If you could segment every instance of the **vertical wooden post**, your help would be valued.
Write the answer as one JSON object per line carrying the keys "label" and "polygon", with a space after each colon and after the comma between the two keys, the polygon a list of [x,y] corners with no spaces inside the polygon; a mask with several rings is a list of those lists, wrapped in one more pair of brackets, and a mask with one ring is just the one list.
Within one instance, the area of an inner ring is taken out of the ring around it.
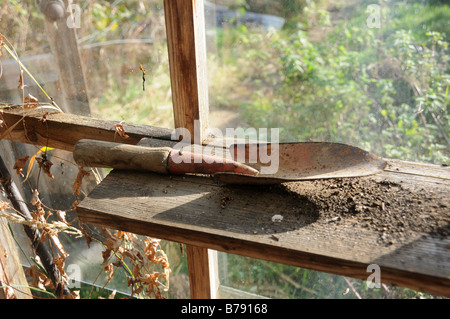
{"label": "vertical wooden post", "polygon": [[[208,117],[208,92],[206,58],[205,24],[204,21],[204,5],[203,0],[165,0],[164,3],[166,27],[168,47],[175,125],[176,128],[186,128],[191,134],[192,142],[202,143],[206,137]],[[197,120],[200,126],[195,130],[195,124]],[[198,133],[194,141],[194,133]]]}
{"label": "vertical wooden post", "polygon": [[31,299],[32,297],[22,266],[20,262],[17,250],[8,225],[8,221],[4,218],[0,218],[0,288],[0,299],[6,299],[10,298],[19,299]]}
{"label": "vertical wooden post", "polygon": [[77,40],[76,29],[78,26],[70,19],[80,19],[77,15],[82,12],[69,12],[72,7],[70,7],[71,3],[67,0],[63,0],[61,4],[44,0],[41,8],[46,18],[46,31],[52,53],[54,57],[59,77],[59,81],[64,104],[60,106],[63,110],[73,114],[86,115],[90,115],[90,110],[88,96],[83,73]]}
{"label": "vertical wooden post", "polygon": [[[185,128],[191,133],[191,142],[200,144],[206,139],[208,120],[208,93],[206,59],[206,48],[204,14],[204,0],[164,0],[164,5],[167,37],[169,58],[175,128]],[[187,245],[186,249],[187,253],[191,298],[196,299],[207,299],[216,297],[215,291],[211,291],[212,283],[215,283],[215,279],[211,278],[210,257],[210,252],[205,248]]]}
{"label": "vertical wooden post", "polygon": [[193,299],[209,299],[212,297],[211,294],[209,268],[209,262],[208,249],[190,245],[186,245],[186,250],[188,267],[188,271],[190,287],[190,297]]}

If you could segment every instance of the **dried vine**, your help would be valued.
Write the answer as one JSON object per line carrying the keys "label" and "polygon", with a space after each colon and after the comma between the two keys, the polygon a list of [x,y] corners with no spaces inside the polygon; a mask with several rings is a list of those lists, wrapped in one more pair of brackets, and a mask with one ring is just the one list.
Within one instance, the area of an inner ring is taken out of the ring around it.
{"label": "dried vine", "polygon": [[[160,245],[160,240],[147,237],[141,242],[139,237],[131,233],[120,231],[113,233],[105,228],[101,228],[102,236],[93,236],[81,225],[76,226],[66,220],[66,211],[53,209],[45,206],[40,199],[38,187],[41,172],[45,173],[43,178],[56,179],[52,173],[51,148],[44,146],[33,155],[19,157],[15,150],[17,160],[11,169],[18,175],[22,177],[32,195],[29,205],[21,198],[17,185],[13,182],[8,169],[0,155],[0,168],[1,174],[0,181],[10,202],[0,201],[0,217],[6,218],[10,222],[22,224],[32,242],[36,256],[32,257],[36,264],[27,269],[27,273],[32,279],[30,285],[42,290],[53,290],[57,298],[80,298],[79,291],[70,291],[67,286],[70,279],[65,270],[65,261],[69,254],[65,250],[58,237],[61,232],[76,237],[84,237],[89,248],[92,241],[100,242],[104,246],[102,267],[110,282],[118,268],[122,268],[126,271],[128,284],[131,288],[131,296],[144,298],[163,298],[168,290],[170,268],[167,257]],[[17,54],[5,36],[0,33],[0,78],[2,74],[1,57],[3,47],[17,61],[20,71],[19,83],[18,88],[22,94],[22,110],[33,108],[42,109],[41,125],[48,125],[44,109],[38,99],[30,95],[25,95],[24,71],[34,78],[20,61]],[[78,167],[78,173],[73,183],[74,195],[76,199],[72,206],[74,211],[79,204],[83,179],[93,173],[82,167]],[[20,121],[9,127],[0,118],[0,125],[2,130],[1,139],[10,134],[16,125],[22,122],[26,132],[26,124],[23,116]],[[31,185],[29,178],[31,171],[36,165],[39,169],[36,186]],[[36,81],[38,86],[49,100],[47,104],[61,112],[62,111],[53,98],[44,91]],[[49,222],[52,215],[58,216],[56,221]],[[118,134],[125,134],[122,127]],[[0,103],[7,106],[11,105]],[[92,293],[88,296],[93,297]]]}

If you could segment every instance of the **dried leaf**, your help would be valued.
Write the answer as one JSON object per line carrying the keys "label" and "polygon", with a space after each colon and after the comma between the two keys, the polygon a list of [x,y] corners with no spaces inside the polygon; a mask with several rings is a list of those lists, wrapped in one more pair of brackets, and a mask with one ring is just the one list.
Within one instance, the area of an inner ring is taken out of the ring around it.
{"label": "dried leaf", "polygon": [[103,261],[101,265],[104,266],[106,266],[108,263],[112,251],[109,249],[104,250],[106,251],[102,251],[102,253]]}
{"label": "dried leaf", "polygon": [[133,233],[128,232],[127,231],[124,235],[127,240],[130,241],[137,241],[138,239],[137,235]]}
{"label": "dried leaf", "polygon": [[114,274],[114,268],[112,264],[110,262],[108,265],[104,266],[104,271],[107,273],[108,277],[108,283],[111,280]]}
{"label": "dried leaf", "polygon": [[121,241],[109,238],[109,239],[106,240],[105,243],[104,243],[107,248],[107,249],[111,250],[115,250],[119,248],[121,244]]}
{"label": "dried leaf", "polygon": [[118,231],[113,235],[116,237],[120,239],[121,238],[125,235],[125,232],[123,231]]}
{"label": "dried leaf", "polygon": [[60,273],[65,273],[64,269],[66,256],[62,255],[64,256],[57,257],[53,259],[56,266]]}
{"label": "dried leaf", "polygon": [[36,188],[33,192],[32,197],[30,204],[34,206],[36,206],[40,204],[41,202],[39,198],[39,193],[37,189]]}
{"label": "dried leaf", "polygon": [[133,270],[133,272],[132,272],[134,277],[137,278],[140,274],[140,267],[137,265],[136,265]]}
{"label": "dried leaf", "polygon": [[25,273],[32,279],[31,286],[37,287],[42,290],[45,290],[45,286],[43,284],[43,278],[42,274],[36,265],[32,265],[32,266],[25,269]]}
{"label": "dried leaf", "polygon": [[117,238],[114,238],[109,229],[105,228],[106,227],[102,227],[100,228],[103,234],[109,238],[114,240]]}
{"label": "dried leaf", "polygon": [[82,185],[82,181],[84,177],[85,176],[89,176],[90,174],[81,167],[79,167],[79,170],[73,185],[74,191],[75,196],[78,196],[80,193],[80,189]]}
{"label": "dried leaf", "polygon": [[129,137],[125,132],[124,127],[123,129],[122,123],[121,125],[120,123],[115,125],[115,130],[117,134],[123,138],[129,138]]}
{"label": "dried leaf", "polygon": [[[0,201],[0,211],[2,211],[10,209],[10,206],[8,202],[4,201]],[[2,182],[3,184],[3,181]]]}
{"label": "dried leaf", "polygon": [[132,285],[133,285],[134,282],[132,278],[128,276],[126,277],[127,281],[127,285],[128,287]]}
{"label": "dried leaf", "polygon": [[113,290],[112,292],[108,297],[108,299],[115,299],[116,291],[117,290]]}
{"label": "dried leaf", "polygon": [[144,252],[147,258],[151,261],[153,261],[153,260],[156,255],[158,246],[159,246],[159,240],[156,240],[151,238],[147,238],[144,242]]}
{"label": "dried leaf", "polygon": [[[45,213],[45,212],[43,208],[42,207],[40,200],[39,200],[36,205],[37,209],[36,211],[32,211],[31,214],[33,218],[34,221],[41,223],[45,223],[45,217],[44,219]],[[49,230],[42,232],[41,240],[42,242],[46,240],[47,235],[51,235]]]}
{"label": "dried leaf", "polygon": [[71,290],[70,294],[66,295],[63,295],[63,299],[80,299],[80,291],[76,290],[72,291]]}
{"label": "dried leaf", "polygon": [[68,225],[68,223],[66,219],[66,212],[64,211],[58,210],[57,213],[61,221],[67,225]]}
{"label": "dried leaf", "polygon": [[51,112],[46,112],[39,120],[39,122],[45,123],[47,121],[47,117],[50,113]]}
{"label": "dried leaf", "polygon": [[139,64],[139,69],[142,71],[143,75],[146,75],[146,72],[142,65],[143,64]]}
{"label": "dried leaf", "polygon": [[90,243],[92,242],[93,238],[88,234],[84,228],[82,228],[81,231],[82,233],[85,237],[88,248],[90,248]]}
{"label": "dried leaf", "polygon": [[15,169],[17,174],[17,175],[21,175],[23,178],[23,167],[24,167],[26,163],[29,158],[29,156],[25,156],[23,157],[18,159],[15,163],[13,169]]}
{"label": "dried leaf", "polygon": [[46,158],[46,156],[41,157],[43,158],[36,158],[36,160],[39,166],[46,174],[48,176],[52,179],[54,179],[54,175],[50,172],[51,167],[53,164],[51,161]]}
{"label": "dried leaf", "polygon": [[37,107],[38,99],[30,94],[28,94],[28,96],[24,98],[24,108],[29,109],[35,108]]}
{"label": "dried leaf", "polygon": [[142,65],[140,64],[139,63],[139,68],[142,72],[143,89],[144,92],[145,90],[145,80],[146,82],[145,78],[146,72]]}
{"label": "dried leaf", "polygon": [[38,103],[38,99],[30,94],[29,93],[27,97],[25,97],[24,101],[27,103]]}
{"label": "dried leaf", "polygon": [[33,165],[37,155],[42,152],[46,152],[53,149],[54,148],[47,147],[45,146],[41,148],[31,157],[28,167],[27,172],[27,174],[24,181],[26,181],[28,178],[30,174],[33,167]]}
{"label": "dried leaf", "polygon": [[137,295],[139,294],[144,290],[144,286],[142,285],[138,285],[140,286],[136,289],[133,288],[132,293],[132,297],[133,295]]}
{"label": "dried leaf", "polygon": [[132,250],[128,250],[124,252],[124,256],[129,257],[133,263],[137,263],[136,262],[140,263],[144,263],[144,260],[142,255],[138,249],[134,248],[130,249]]}
{"label": "dried leaf", "polygon": [[20,70],[19,83],[18,89],[23,90],[24,90],[23,74],[23,70]]}

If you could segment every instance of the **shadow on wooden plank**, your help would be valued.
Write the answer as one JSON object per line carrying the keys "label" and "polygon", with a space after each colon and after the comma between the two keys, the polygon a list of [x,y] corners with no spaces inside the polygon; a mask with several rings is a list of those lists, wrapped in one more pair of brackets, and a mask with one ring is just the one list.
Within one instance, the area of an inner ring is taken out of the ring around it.
{"label": "shadow on wooden plank", "polygon": [[[111,204],[110,211],[115,214],[120,208],[126,216],[128,212],[142,212],[142,216],[136,217],[142,220],[167,223],[183,224],[187,226],[194,226],[245,234],[272,234],[293,231],[315,222],[319,216],[319,212],[316,206],[305,197],[290,191],[282,185],[264,186],[243,186],[233,185],[221,186],[211,181],[208,177],[194,176],[176,176],[171,177],[150,173],[123,171],[116,171],[108,177],[107,186],[103,189],[101,185],[88,197],[94,204],[99,198],[104,205]],[[122,199],[127,203],[127,207],[122,207],[116,203]],[[104,211],[108,211],[108,207],[103,207]],[[153,183],[145,183],[146,179]]]}

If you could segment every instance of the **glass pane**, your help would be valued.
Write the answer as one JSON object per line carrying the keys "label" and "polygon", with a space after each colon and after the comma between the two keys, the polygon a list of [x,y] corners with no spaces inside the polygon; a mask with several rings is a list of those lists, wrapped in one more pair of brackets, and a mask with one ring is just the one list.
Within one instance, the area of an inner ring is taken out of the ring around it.
{"label": "glass pane", "polygon": [[290,266],[229,254],[219,253],[220,271],[220,276],[222,287],[220,294],[221,298],[243,298],[254,299],[265,298],[288,299],[384,299],[443,298],[396,286],[381,285],[380,288],[369,288],[366,281]]}
{"label": "glass pane", "polygon": [[[6,44],[1,50],[0,103],[21,105],[23,97],[33,96],[41,103],[51,104],[51,98],[65,112],[124,122],[170,128],[173,124],[172,105],[163,6],[163,0],[120,0],[112,1],[102,0],[80,1],[38,0],[10,1],[0,1],[0,31]],[[85,177],[78,196],[74,195],[74,185],[78,172],[71,153],[53,149],[39,151],[39,147],[1,140],[0,145],[0,155],[6,161],[15,182],[21,188],[23,200],[28,203],[32,202],[33,194],[37,189],[48,221],[60,221],[58,212],[66,212],[66,219],[76,227],[80,227],[72,205],[87,194],[108,171],[89,171],[90,175]],[[60,233],[59,238],[68,256],[65,260],[66,273],[79,281],[71,283],[77,288],[82,285],[82,297],[87,297],[93,288],[92,295],[96,297],[108,280],[108,274],[104,270],[104,256],[105,246],[94,239],[87,247],[86,239]],[[166,297],[173,298],[187,298],[189,293],[185,256],[177,243],[162,242],[161,246],[168,256],[172,272],[169,280],[174,283]],[[130,259],[126,259],[127,267],[116,267],[113,279],[106,287],[110,293],[114,288],[118,293],[130,294],[131,290],[127,280],[133,270]],[[26,267],[34,266],[28,240],[20,225],[12,225],[22,253],[23,263]],[[50,169],[53,179],[38,168],[35,160],[27,170],[32,158],[42,158],[43,154],[53,163]],[[5,48],[13,49],[26,69],[23,76],[24,90],[18,89],[20,74],[19,64]],[[29,156],[21,177],[12,169],[17,159]],[[105,240],[105,234],[95,227],[85,226],[90,235],[98,239]],[[145,238],[138,237],[135,246],[142,251]],[[61,13],[69,15],[56,21]],[[31,213],[36,210],[35,206],[29,205]],[[141,70],[145,70],[145,81]],[[46,12],[47,18],[41,13]]]}
{"label": "glass pane", "polygon": [[[171,92],[165,29],[163,1],[159,0],[143,1],[128,0],[120,1],[88,1],[83,8],[82,22],[78,34],[78,39],[84,66],[91,102],[93,115],[102,118],[169,128],[173,128],[173,122]],[[141,65],[145,72],[145,83],[142,75]]]}
{"label": "glass pane", "polygon": [[[279,128],[280,142],[315,141],[339,142],[360,147],[379,156],[399,159],[448,165],[450,161],[449,118],[450,102],[450,52],[448,47],[450,24],[450,8],[446,1],[417,0],[399,1],[342,0],[338,1],[292,0],[213,0],[205,2],[210,111],[210,127],[221,129],[224,135],[226,128]],[[222,285],[260,296],[280,298],[357,298],[351,286],[364,298],[383,298],[391,296],[402,298],[417,296],[416,292],[387,287],[377,290],[366,289],[365,282],[227,254],[219,254]]]}
{"label": "glass pane", "polygon": [[208,57],[210,92],[211,127],[223,128],[228,127],[279,128],[281,141],[331,141],[355,145],[384,157],[449,165],[450,149],[448,108],[450,92],[448,35],[450,10],[445,1],[422,0],[406,1],[384,1],[380,5],[368,0],[352,1],[325,1],[303,0],[299,1],[247,0],[219,0],[206,2]]}

